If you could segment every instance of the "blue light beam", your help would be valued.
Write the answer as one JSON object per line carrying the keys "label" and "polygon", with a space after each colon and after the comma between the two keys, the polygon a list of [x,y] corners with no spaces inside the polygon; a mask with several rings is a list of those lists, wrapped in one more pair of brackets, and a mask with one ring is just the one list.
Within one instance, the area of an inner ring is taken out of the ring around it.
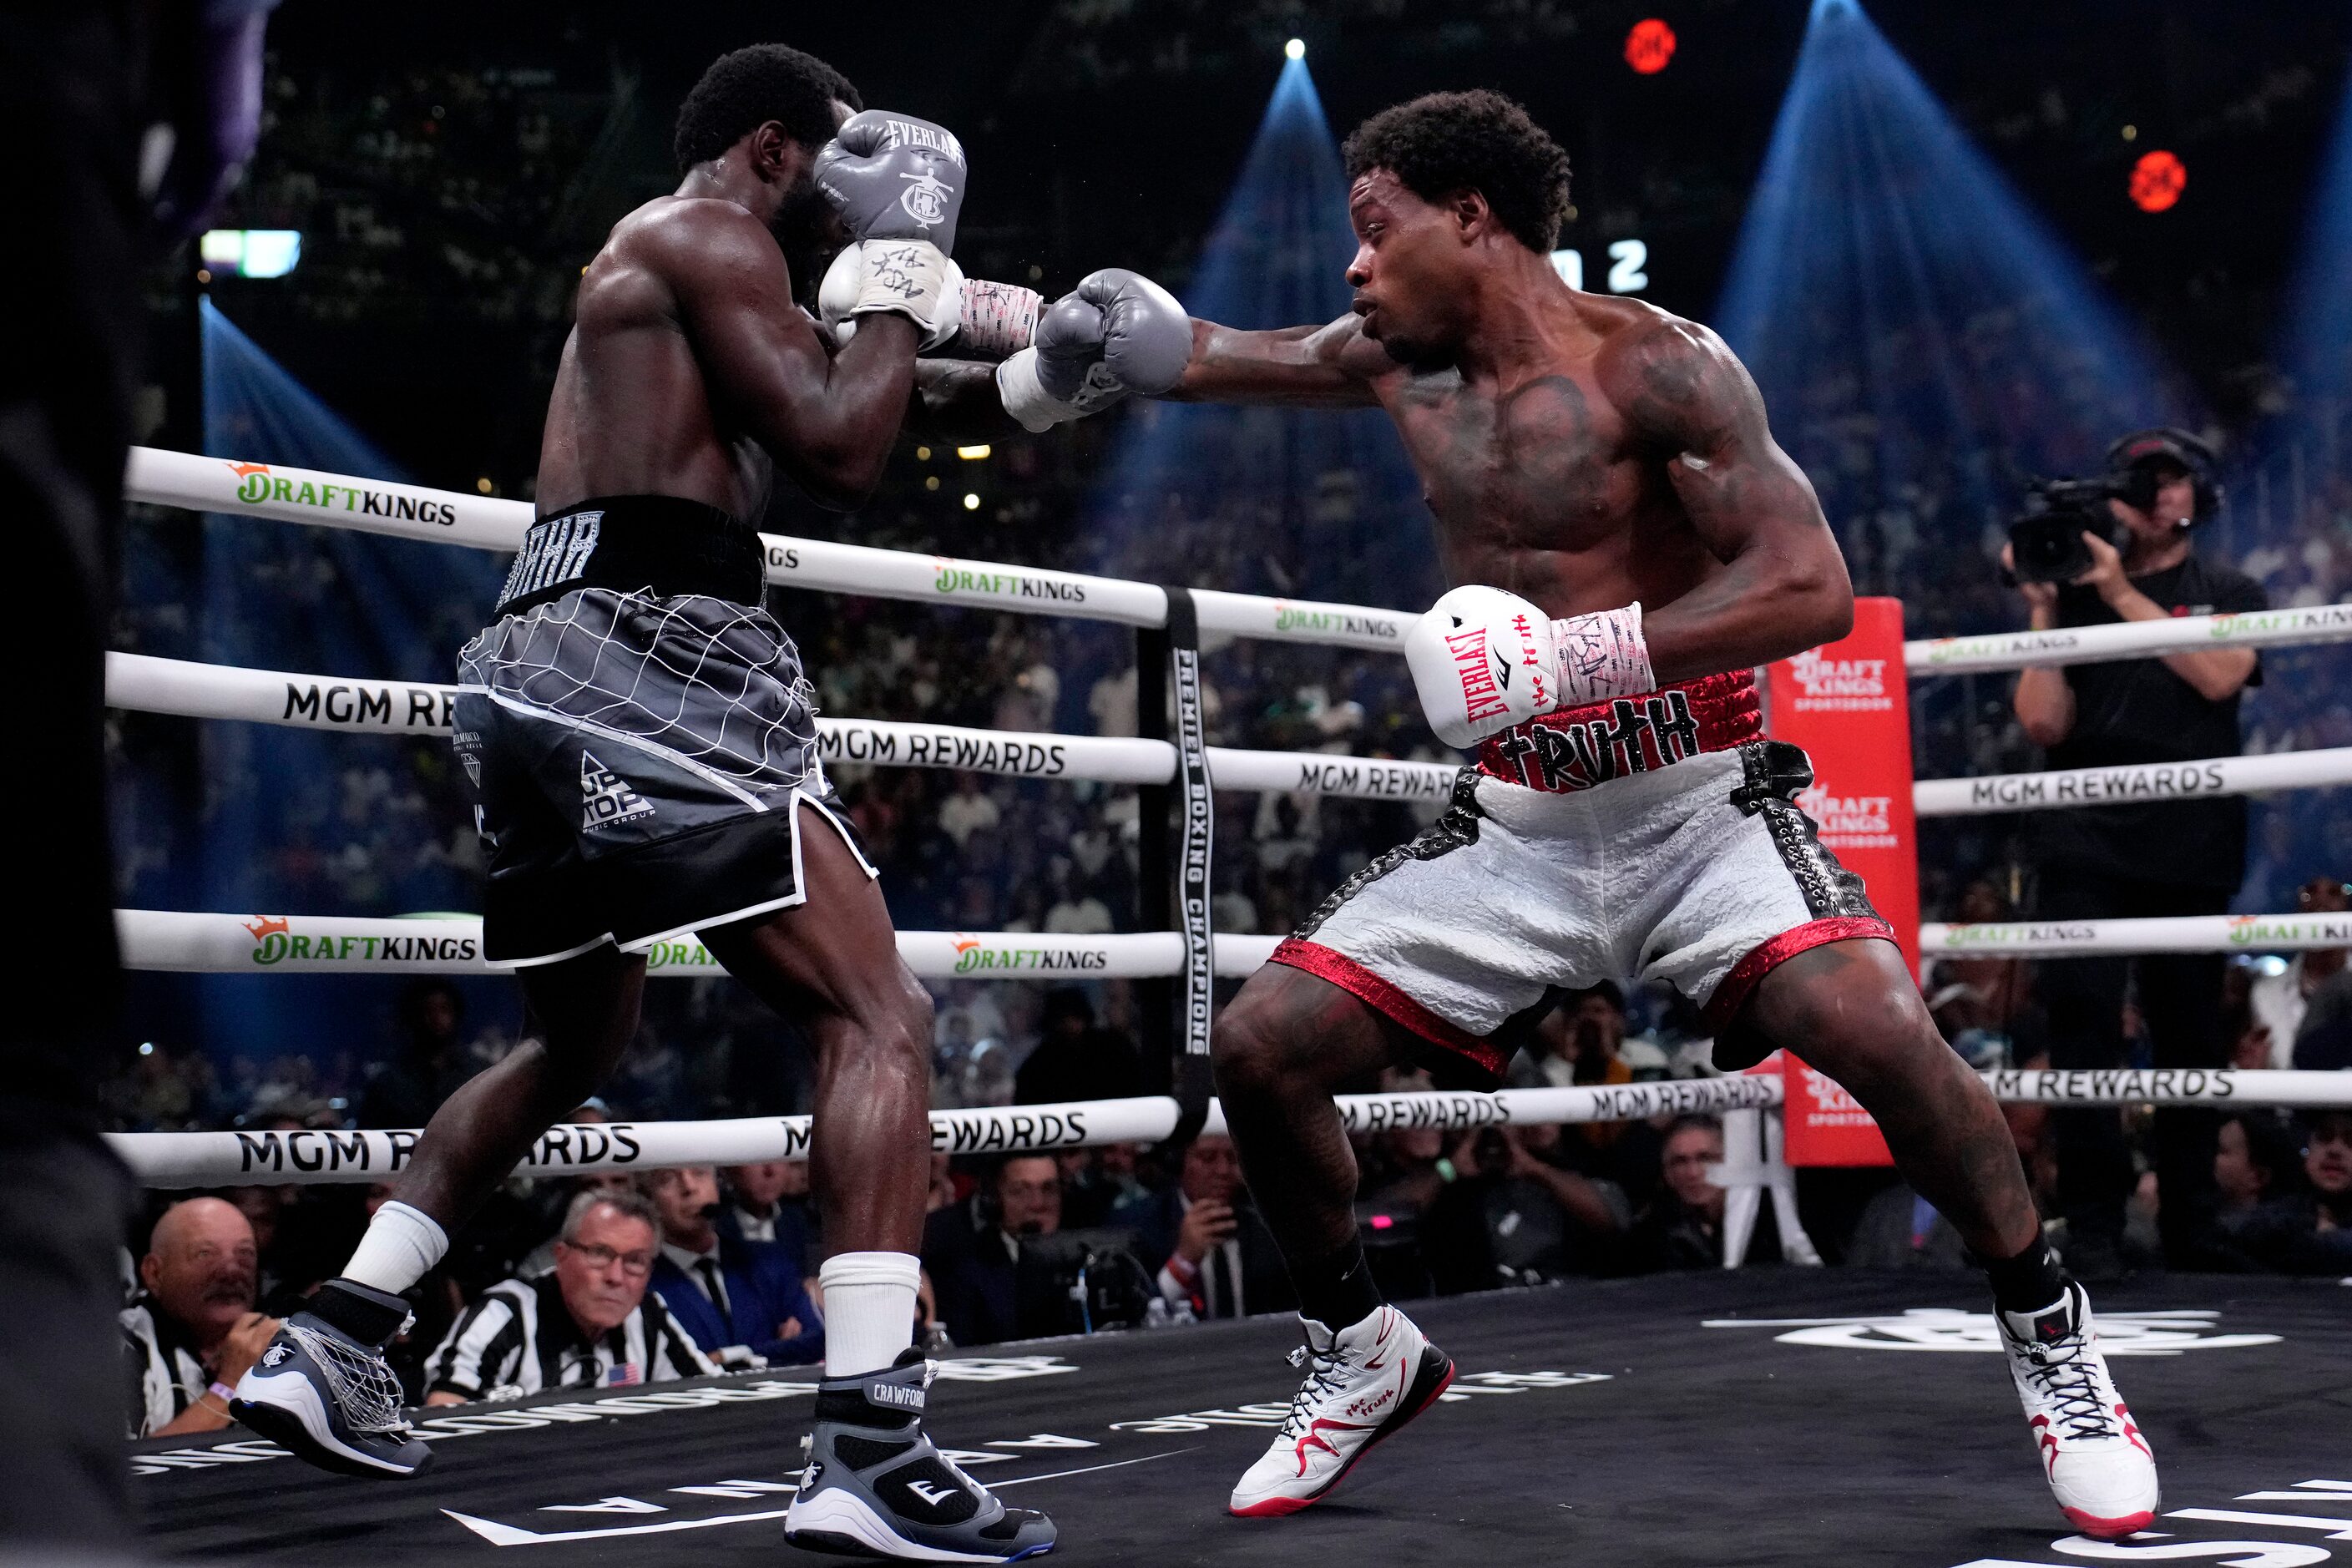
{"label": "blue light beam", "polygon": [[2283,322],[2276,357],[2289,377],[2291,401],[2284,429],[2268,432],[2271,447],[2303,444],[2326,474],[2341,474],[2352,461],[2352,430],[2347,430],[2347,412],[2352,412],[2352,267],[2346,258],[2352,258],[2352,75],[2347,75],[2331,142],[2314,196]]}
{"label": "blue light beam", "polygon": [[[1386,416],[1376,410],[1339,412],[1206,406],[1139,401],[1129,409],[1089,506],[1104,570],[1150,580],[1418,608],[1439,592],[1430,521],[1417,482]],[[1193,315],[1253,330],[1330,321],[1347,313],[1351,295],[1343,272],[1355,248],[1338,147],[1304,59],[1285,64],[1250,149],[1182,299]]]}
{"label": "blue light beam", "polygon": [[1995,593],[1956,592],[1948,574],[1990,576],[1989,553],[2028,476],[2094,470],[2112,437],[2159,420],[2200,424],[2189,396],[2075,258],[1957,125],[1853,0],[1817,0],[1727,275],[1716,324],[1762,386],[1780,440],[1812,477],[1863,586],[1911,600],[1926,631],[1977,630],[2013,616],[2014,605]]}

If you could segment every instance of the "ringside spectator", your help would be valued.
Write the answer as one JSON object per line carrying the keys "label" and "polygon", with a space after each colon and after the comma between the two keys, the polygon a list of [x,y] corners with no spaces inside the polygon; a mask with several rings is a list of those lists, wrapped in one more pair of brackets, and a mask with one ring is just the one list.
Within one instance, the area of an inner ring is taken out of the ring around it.
{"label": "ringside spectator", "polygon": [[1063,1331],[1067,1302],[1056,1296],[1050,1274],[1023,1267],[1023,1241],[1052,1236],[1061,1229],[1062,1191],[1059,1163],[1048,1153],[1007,1156],[971,1199],[933,1211],[926,1225],[921,1257],[935,1292],[938,1319],[959,1345],[973,1345]]}
{"label": "ringside spectator", "polygon": [[811,1201],[808,1162],[804,1159],[771,1161],[725,1168],[719,1173],[728,1202],[716,1222],[720,1232],[746,1241],[774,1243],[784,1247],[803,1277],[812,1271],[807,1261],[818,1249],[814,1244],[818,1235],[815,1208]]}
{"label": "ringside spectator", "polygon": [[253,1310],[257,1283],[257,1250],[250,1224],[238,1208],[220,1199],[202,1196],[173,1204],[157,1221],[138,1270],[142,1291],[121,1313],[130,1382],[129,1426],[132,1437],[216,1431],[230,1425],[226,1394],[258,1358],[279,1326],[278,1321]]}
{"label": "ringside spectator", "polygon": [[444,1405],[573,1387],[623,1386],[708,1374],[716,1370],[647,1286],[656,1258],[657,1223],[651,1203],[633,1191],[592,1191],[580,1192],[566,1213],[551,1272],[535,1279],[510,1279],[492,1287],[457,1320],[427,1363],[427,1405]]}
{"label": "ringside spectator", "polygon": [[653,1171],[643,1184],[657,1215],[660,1248],[653,1266],[653,1288],[699,1348],[725,1364],[742,1358],[733,1351],[739,1346],[773,1364],[800,1364],[822,1359],[824,1336],[822,1317],[801,1276],[801,1259],[775,1242],[747,1241],[724,1235],[715,1222],[721,1210],[715,1170],[708,1165]]}
{"label": "ringside spectator", "polygon": [[1244,1186],[1241,1164],[1232,1139],[1221,1134],[1202,1134],[1186,1146],[1175,1186],[1121,1205],[1112,1211],[1109,1224],[1134,1231],[1145,1266],[1153,1269],[1159,1292],[1171,1306],[1188,1302],[1196,1317],[1234,1317],[1289,1308],[1297,1301],[1276,1245]]}
{"label": "ringside spectator", "polygon": [[1045,999],[1043,1036],[1014,1073],[1014,1103],[1026,1105],[1120,1099],[1146,1093],[1141,1059],[1133,1042],[1122,1033],[1100,1026],[1087,992],[1076,987],[1061,987],[1049,992]]}
{"label": "ringside spectator", "polygon": [[[1708,1178],[1708,1167],[1724,1162],[1726,1150],[1722,1123],[1711,1115],[1682,1115],[1669,1125],[1664,1135],[1659,1190],[1634,1226],[1629,1241],[1629,1257],[1636,1270],[1714,1268],[1723,1266],[1723,1225],[1727,1194]],[[1770,1205],[1763,1205],[1747,1254],[1749,1260],[1779,1258],[1779,1244]]]}

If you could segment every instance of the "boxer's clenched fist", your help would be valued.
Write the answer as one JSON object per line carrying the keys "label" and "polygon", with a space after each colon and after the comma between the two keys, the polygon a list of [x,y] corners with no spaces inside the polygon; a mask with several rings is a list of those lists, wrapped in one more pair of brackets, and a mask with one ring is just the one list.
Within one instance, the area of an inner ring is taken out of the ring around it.
{"label": "boxer's clenched fist", "polygon": [[1006,411],[1034,432],[1091,414],[1134,392],[1151,396],[1171,390],[1181,378],[1192,353],[1192,325],[1181,303],[1158,283],[1125,268],[1105,268],[1091,274],[1046,310],[1038,321],[1031,348],[1008,359],[999,371],[998,383]]}
{"label": "boxer's clenched fist", "polygon": [[918,240],[935,246],[942,254],[951,253],[967,174],[964,153],[956,136],[930,121],[870,109],[846,119],[816,160],[814,177],[820,190],[839,213],[855,240]]}
{"label": "boxer's clenched fist", "polygon": [[1417,621],[1404,641],[1408,666],[1433,731],[1447,744],[1464,749],[1543,713],[1651,689],[1656,684],[1642,635],[1640,605],[1555,620],[1528,600],[1503,590],[1475,584],[1453,588]]}
{"label": "boxer's clenched fist", "polygon": [[852,234],[852,244],[836,258],[819,290],[820,315],[837,329],[862,314],[887,310],[914,320],[931,347],[951,336],[961,323],[961,276],[950,259],[967,172],[963,151],[954,134],[928,121],[872,109],[850,117],[816,159],[814,178]]}

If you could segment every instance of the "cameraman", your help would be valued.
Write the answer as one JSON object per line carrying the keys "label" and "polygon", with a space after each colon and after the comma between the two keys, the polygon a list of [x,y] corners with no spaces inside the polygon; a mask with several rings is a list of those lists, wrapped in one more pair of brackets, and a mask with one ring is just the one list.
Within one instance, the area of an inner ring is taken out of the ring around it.
{"label": "cameraman", "polygon": [[[2090,567],[2065,584],[2020,582],[2035,630],[2267,609],[2266,594],[2252,578],[2194,554],[2191,528],[2218,506],[2211,451],[2184,432],[2158,428],[2121,438],[2107,454],[2112,480],[2132,499],[2107,501],[2122,547],[2085,529]],[[2035,917],[2046,921],[2221,914],[2242,883],[2247,836],[2244,799],[2223,797],[2071,809],[2041,814],[2029,827],[2028,847],[2039,874]],[[2253,651],[2225,647],[2022,671],[2013,699],[2019,721],[2056,769],[2174,763],[2240,753],[2239,693],[2260,675]],[[2126,970],[2137,967],[2137,1002],[2158,1067],[2226,1066],[2220,1015],[2222,954],[2060,959],[2041,967],[2054,1068],[2095,1068],[2122,1065]],[[2053,1113],[2068,1265],[2086,1279],[2120,1272],[2125,1203],[2136,1182],[2118,1110]],[[2159,1189],[2159,1227],[2168,1261],[2184,1263],[2214,1205],[2215,1116],[2201,1109],[2158,1111],[2152,1141]]]}

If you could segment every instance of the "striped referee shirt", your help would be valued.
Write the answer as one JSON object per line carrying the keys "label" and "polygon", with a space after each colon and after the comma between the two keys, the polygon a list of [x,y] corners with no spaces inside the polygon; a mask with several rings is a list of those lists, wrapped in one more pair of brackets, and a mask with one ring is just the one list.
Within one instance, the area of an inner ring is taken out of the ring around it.
{"label": "striped referee shirt", "polygon": [[717,1371],[651,1290],[622,1323],[592,1342],[583,1333],[565,1304],[557,1276],[551,1273],[532,1279],[510,1279],[494,1286],[459,1317],[425,1364],[427,1391],[452,1393],[470,1401],[572,1387],[615,1386],[699,1376]]}
{"label": "striped referee shirt", "polygon": [[148,1436],[172,1422],[207,1392],[211,1379],[191,1337],[182,1324],[156,1308],[151,1297],[142,1291],[119,1315],[125,1339],[129,1435],[134,1438]]}

